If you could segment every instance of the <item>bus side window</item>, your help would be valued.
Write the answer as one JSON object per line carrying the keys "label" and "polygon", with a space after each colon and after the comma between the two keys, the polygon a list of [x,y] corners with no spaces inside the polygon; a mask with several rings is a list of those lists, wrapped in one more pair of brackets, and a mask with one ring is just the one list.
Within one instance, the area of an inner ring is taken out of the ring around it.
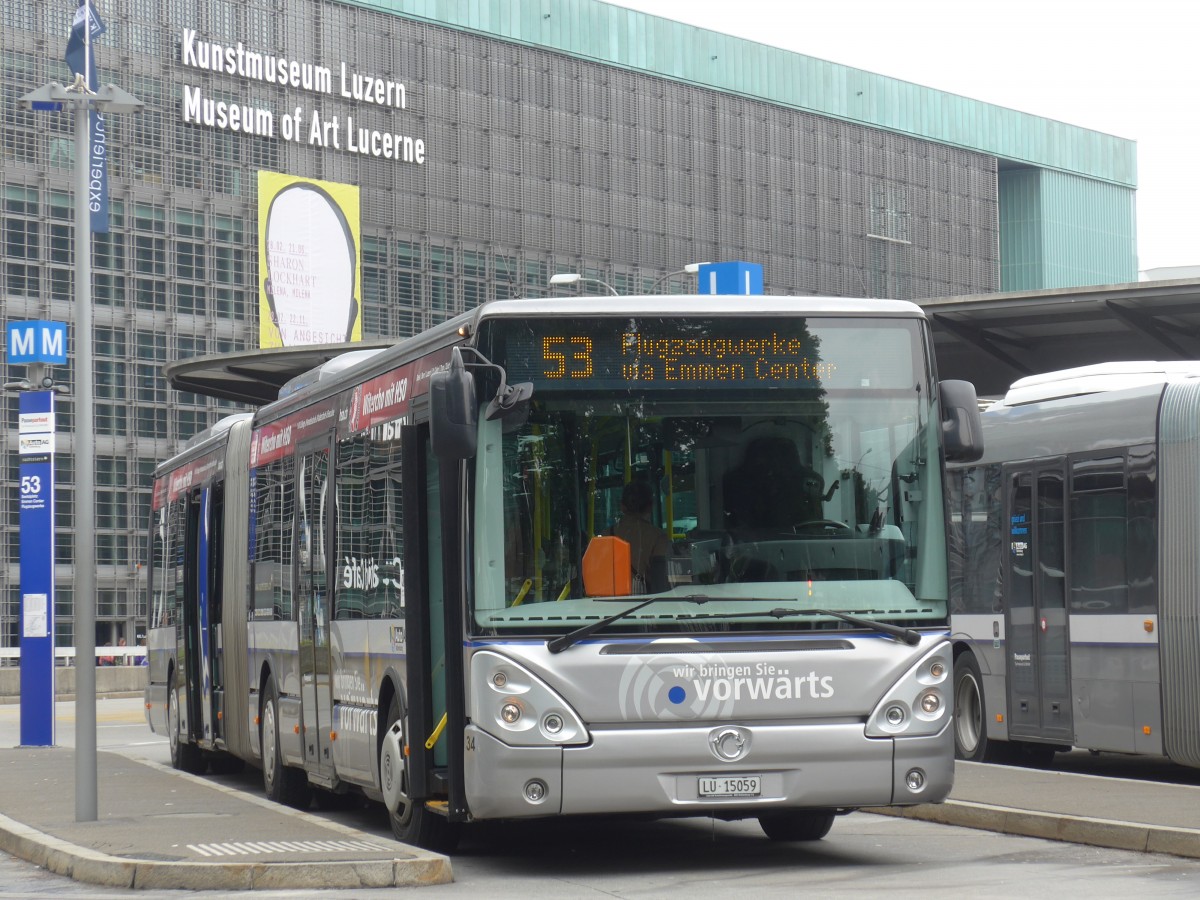
{"label": "bus side window", "polygon": [[1128,505],[1123,457],[1099,460],[1080,460],[1073,464],[1070,497],[1071,557],[1070,609],[1085,612],[1128,613],[1127,543],[1128,527]]}

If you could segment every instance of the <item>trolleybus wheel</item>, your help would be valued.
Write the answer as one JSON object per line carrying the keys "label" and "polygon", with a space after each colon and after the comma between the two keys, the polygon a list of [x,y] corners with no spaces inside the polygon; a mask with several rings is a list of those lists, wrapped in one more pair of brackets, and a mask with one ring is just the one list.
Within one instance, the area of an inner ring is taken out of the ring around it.
{"label": "trolleybus wheel", "polygon": [[207,766],[207,761],[199,748],[188,741],[182,732],[178,695],[175,682],[175,674],[173,670],[169,681],[168,694],[167,727],[171,762],[174,768],[194,774],[203,774]]}
{"label": "trolleybus wheel", "polygon": [[1044,744],[1022,741],[1011,743],[1011,757],[1008,761],[1020,766],[1043,769],[1051,766],[1057,752],[1061,749],[1071,749],[1067,747],[1060,748],[1056,745]]}
{"label": "trolleybus wheel", "polygon": [[836,813],[828,810],[807,810],[775,813],[759,817],[759,823],[767,837],[774,841],[815,841],[823,838],[830,832]]}
{"label": "trolleybus wheel", "polygon": [[264,694],[260,728],[260,745],[262,749],[262,765],[264,789],[270,799],[298,809],[307,809],[311,799],[311,792],[305,771],[284,765],[280,747],[278,713],[278,693],[272,676],[268,676]]}
{"label": "trolleybus wheel", "polygon": [[986,731],[985,709],[982,678],[977,660],[972,652],[966,651],[959,655],[954,662],[954,737],[956,758],[976,762],[996,762],[1001,754],[1001,747],[995,742],[989,742]]}
{"label": "trolleybus wheel", "polygon": [[392,696],[380,750],[380,781],[394,837],[401,842],[438,852],[451,852],[457,845],[461,830],[459,823],[451,823],[444,817],[428,809],[422,801],[413,801],[409,795],[409,775],[407,769],[407,756],[404,752],[406,740],[407,718],[402,716],[399,696]]}

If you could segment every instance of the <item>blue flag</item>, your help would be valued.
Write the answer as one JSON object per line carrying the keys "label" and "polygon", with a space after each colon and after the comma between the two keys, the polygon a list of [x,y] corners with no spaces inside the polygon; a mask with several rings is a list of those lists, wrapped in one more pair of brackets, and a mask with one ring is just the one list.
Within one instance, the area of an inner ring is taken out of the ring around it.
{"label": "blue flag", "polygon": [[[72,74],[83,75],[90,90],[97,91],[98,83],[95,51],[91,44],[91,39],[106,32],[106,25],[88,0],[79,0],[79,5],[74,17],[64,57]],[[107,136],[103,116],[93,109],[89,114],[90,138],[89,194],[86,199],[91,213],[91,231],[99,233],[108,233],[109,226],[107,158]]]}
{"label": "blue flag", "polygon": [[[98,14],[87,0],[79,0],[65,52],[65,60],[74,75],[84,74],[89,88],[93,91],[97,90],[98,86],[94,55],[88,53],[91,38],[101,35],[106,32],[106,26]],[[90,17],[90,28],[84,27]]]}

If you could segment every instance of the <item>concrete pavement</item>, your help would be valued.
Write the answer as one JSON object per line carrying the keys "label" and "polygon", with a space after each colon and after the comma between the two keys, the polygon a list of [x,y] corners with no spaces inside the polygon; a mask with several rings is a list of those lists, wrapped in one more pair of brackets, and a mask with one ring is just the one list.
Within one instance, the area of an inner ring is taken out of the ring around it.
{"label": "concrete pavement", "polygon": [[367,834],[156,763],[102,751],[97,753],[99,819],[94,822],[75,822],[73,748],[0,748],[0,849],[52,871],[88,883],[110,887],[207,890],[361,888],[427,885],[452,882],[452,866],[447,857]]}

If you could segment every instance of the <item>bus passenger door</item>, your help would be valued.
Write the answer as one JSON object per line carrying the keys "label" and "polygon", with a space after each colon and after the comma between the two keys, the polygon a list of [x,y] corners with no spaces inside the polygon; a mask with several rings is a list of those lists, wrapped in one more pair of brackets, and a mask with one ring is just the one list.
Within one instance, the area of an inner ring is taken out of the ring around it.
{"label": "bus passenger door", "polygon": [[209,614],[213,554],[212,539],[212,491],[208,488],[195,488],[188,493],[184,565],[184,598],[176,656],[180,670],[176,679],[176,687],[185,693],[180,706],[182,739],[191,738],[208,744],[213,736],[211,697],[211,660],[209,640],[210,629]]}
{"label": "bus passenger door", "polygon": [[331,503],[329,495],[330,440],[325,436],[317,443],[300,448],[298,455],[297,544],[299,631],[299,652],[301,687],[301,724],[306,767],[311,771],[323,772],[332,768],[333,760],[330,743],[332,681],[329,637],[330,597],[328,575],[331,532],[329,521]]}
{"label": "bus passenger door", "polygon": [[201,624],[206,686],[204,709],[204,737],[214,742],[225,739],[224,728],[225,689],[224,680],[223,633],[224,612],[223,607],[224,490],[224,483],[217,481],[207,492],[208,496],[209,526],[207,530],[208,558],[206,565],[207,577],[207,601],[202,609]]}
{"label": "bus passenger door", "polygon": [[419,800],[438,795],[449,797],[449,815],[454,821],[465,808],[462,783],[462,722],[463,714],[461,592],[463,561],[457,542],[462,529],[461,512],[462,496],[461,465],[453,461],[440,461],[431,451],[428,424],[406,426],[402,432],[404,495],[404,529],[405,538],[407,695],[410,796]]}
{"label": "bus passenger door", "polygon": [[1066,598],[1065,472],[1061,463],[1031,468],[1010,467],[1005,471],[1009,535],[1005,574],[1009,728],[1011,738],[1031,738],[1070,744],[1073,736],[1072,709],[1070,697],[1069,638]]}

